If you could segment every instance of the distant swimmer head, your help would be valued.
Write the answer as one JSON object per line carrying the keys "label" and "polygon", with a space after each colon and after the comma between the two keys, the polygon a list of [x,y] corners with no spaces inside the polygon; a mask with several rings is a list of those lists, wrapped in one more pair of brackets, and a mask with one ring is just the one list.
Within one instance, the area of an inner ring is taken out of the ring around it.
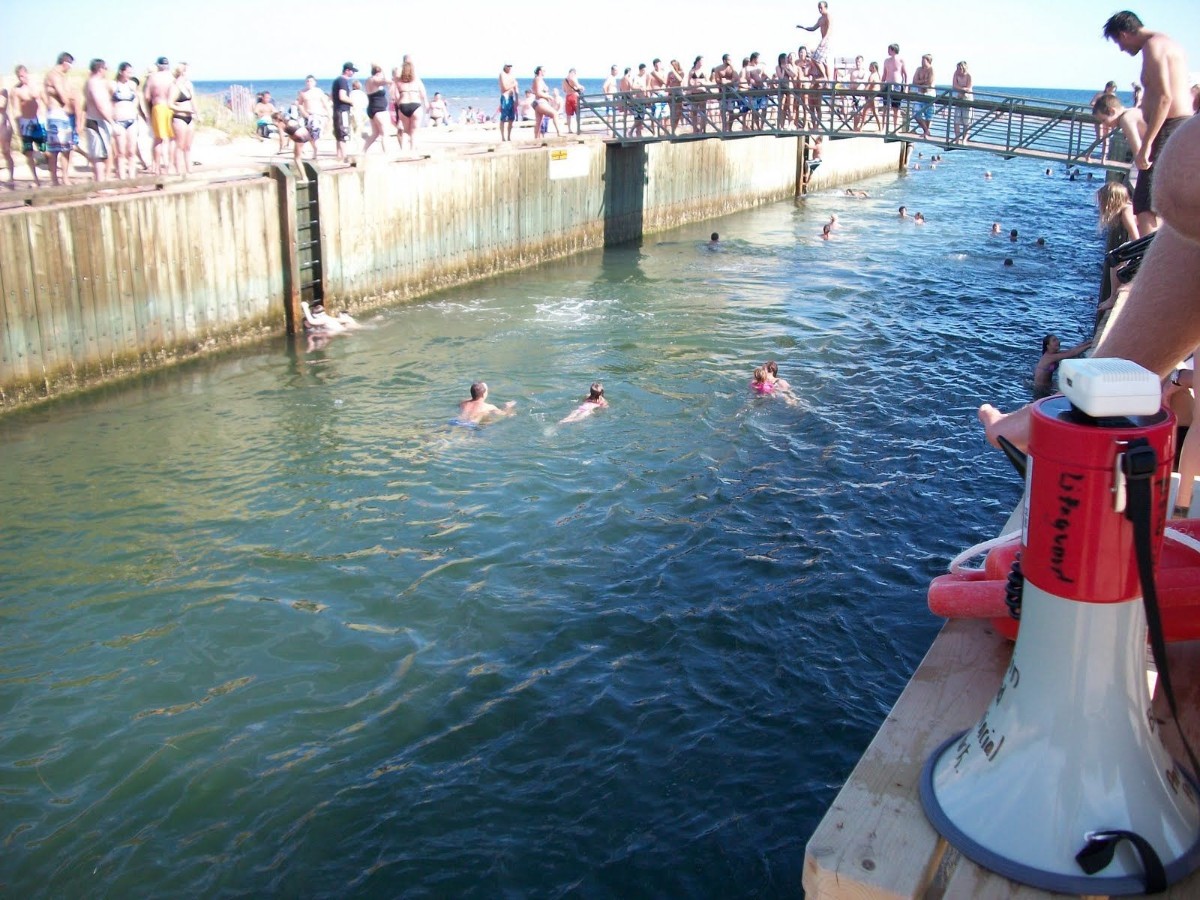
{"label": "distant swimmer head", "polygon": [[1046,240],[1043,236],[1036,239],[1036,245],[1040,247],[1046,246]]}
{"label": "distant swimmer head", "polygon": [[985,171],[984,176],[985,179],[990,180],[992,177],[992,173],[989,171]]}
{"label": "distant swimmer head", "polygon": [[906,206],[899,206],[898,213],[900,218],[907,218],[907,210]]}
{"label": "distant swimmer head", "polygon": [[1010,231],[1009,236],[1010,241],[1015,242],[1018,240],[1018,230],[1014,228]]}
{"label": "distant swimmer head", "polygon": [[1014,260],[1010,257],[1004,259],[1003,265],[1006,267],[1010,267],[1014,266]]}
{"label": "distant swimmer head", "polygon": [[991,229],[991,234],[1001,234],[1001,226],[999,222],[993,222]]}
{"label": "distant swimmer head", "polygon": [[1048,334],[1044,336],[1042,343],[1042,353],[1044,354],[1048,352],[1057,352],[1060,345],[1059,339],[1053,334]]}
{"label": "distant swimmer head", "polygon": [[719,243],[719,232],[713,232],[710,236],[710,243]]}
{"label": "distant swimmer head", "polygon": [[476,382],[471,385],[470,391],[472,400],[479,400],[485,398],[489,390],[485,382]]}
{"label": "distant swimmer head", "polygon": [[604,389],[602,384],[598,382],[591,383],[588,400],[595,401],[602,399],[604,395]]}

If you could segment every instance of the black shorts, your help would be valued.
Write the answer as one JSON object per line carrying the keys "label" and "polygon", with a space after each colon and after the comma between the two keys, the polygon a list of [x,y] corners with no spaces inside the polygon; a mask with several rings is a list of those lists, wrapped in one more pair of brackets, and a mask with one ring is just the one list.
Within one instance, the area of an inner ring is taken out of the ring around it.
{"label": "black shorts", "polygon": [[334,113],[334,131],[336,143],[344,143],[349,141],[351,133],[350,114],[350,107],[336,109]]}
{"label": "black shorts", "polygon": [[1171,134],[1183,123],[1191,117],[1176,117],[1165,121],[1158,132],[1152,145],[1150,154],[1151,168],[1138,172],[1137,181],[1132,196],[1132,206],[1135,215],[1145,212],[1153,212],[1152,184],[1154,163],[1157,159]]}

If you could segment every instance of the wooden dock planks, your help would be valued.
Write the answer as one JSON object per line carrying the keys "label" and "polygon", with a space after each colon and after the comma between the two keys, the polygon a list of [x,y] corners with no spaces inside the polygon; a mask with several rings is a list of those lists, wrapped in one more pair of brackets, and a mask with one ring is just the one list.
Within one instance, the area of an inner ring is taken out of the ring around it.
{"label": "wooden dock planks", "polygon": [[[806,847],[803,884],[808,900],[876,900],[880,898],[949,898],[1041,900],[1062,896],[1018,885],[973,864],[938,836],[926,818],[917,793],[920,774],[925,761],[946,738],[975,724],[994,696],[1011,656],[1012,644],[995,633],[988,622],[979,620],[948,620]],[[1170,645],[1169,653],[1182,707],[1187,710],[1185,729],[1194,743],[1200,732],[1200,642]],[[1175,900],[1200,897],[1200,874],[1194,874],[1161,896]],[[1163,728],[1164,744],[1178,755],[1170,728]]]}

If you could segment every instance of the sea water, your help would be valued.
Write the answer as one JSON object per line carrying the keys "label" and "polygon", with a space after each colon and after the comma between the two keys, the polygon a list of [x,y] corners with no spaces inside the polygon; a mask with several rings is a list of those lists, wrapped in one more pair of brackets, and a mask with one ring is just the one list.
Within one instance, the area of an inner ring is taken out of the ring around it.
{"label": "sea water", "polygon": [[[0,881],[17,895],[796,896],[806,840],[941,626],[925,607],[925,586],[962,547],[995,534],[1020,493],[1019,477],[982,440],[973,412],[980,401],[1023,402],[1044,332],[1077,342],[1093,318],[1101,250],[1090,185],[1042,164],[953,152],[934,170],[925,146],[916,171],[866,180],[867,200],[822,192],[474,284],[380,312],[364,330],[318,348],[280,339],[0,420],[0,782],[4,813]],[[517,400],[516,415],[473,430],[449,425],[471,382],[484,379],[495,401]],[[747,390],[752,368],[775,358],[796,397],[755,397]],[[612,405],[577,424],[559,424],[599,379]],[[897,218],[899,205],[928,216],[925,227]],[[833,213],[841,223],[829,242],[818,235]]]}

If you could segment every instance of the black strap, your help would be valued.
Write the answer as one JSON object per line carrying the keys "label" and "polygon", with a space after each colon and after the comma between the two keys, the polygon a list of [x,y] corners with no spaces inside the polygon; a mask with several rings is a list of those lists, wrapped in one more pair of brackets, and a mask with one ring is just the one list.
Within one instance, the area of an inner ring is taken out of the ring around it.
{"label": "black strap", "polygon": [[1117,847],[1123,840],[1127,840],[1132,844],[1138,855],[1142,865],[1144,875],[1145,893],[1149,894],[1164,892],[1168,886],[1165,869],[1159,857],[1147,840],[1132,832],[1116,829],[1090,833],[1087,843],[1075,857],[1082,870],[1089,875],[1093,875],[1101,871],[1111,863]]}
{"label": "black strap", "polygon": [[1158,678],[1183,746],[1191,763],[1193,783],[1199,783],[1200,764],[1181,726],[1168,666],[1164,634],[1154,578],[1153,561],[1152,512],[1152,485],[1157,465],[1157,454],[1145,439],[1139,438],[1130,442],[1122,460],[1122,469],[1126,478],[1127,501],[1125,515],[1133,524],[1135,548],[1152,653],[1158,670]]}
{"label": "black strap", "polygon": [[[1158,678],[1183,745],[1191,762],[1193,778],[1200,770],[1200,765],[1181,727],[1167,662],[1165,641],[1154,579],[1152,517],[1153,482],[1157,467],[1157,454],[1145,439],[1138,438],[1129,443],[1121,459],[1121,466],[1126,482],[1126,517],[1133,525],[1135,550],[1152,654],[1158,669]],[[1160,858],[1146,839],[1130,831],[1113,829],[1091,833],[1085,845],[1076,856],[1076,861],[1087,875],[1094,875],[1109,865],[1119,844],[1126,839],[1133,845],[1141,862],[1146,893],[1160,893],[1167,889],[1166,873]]]}

